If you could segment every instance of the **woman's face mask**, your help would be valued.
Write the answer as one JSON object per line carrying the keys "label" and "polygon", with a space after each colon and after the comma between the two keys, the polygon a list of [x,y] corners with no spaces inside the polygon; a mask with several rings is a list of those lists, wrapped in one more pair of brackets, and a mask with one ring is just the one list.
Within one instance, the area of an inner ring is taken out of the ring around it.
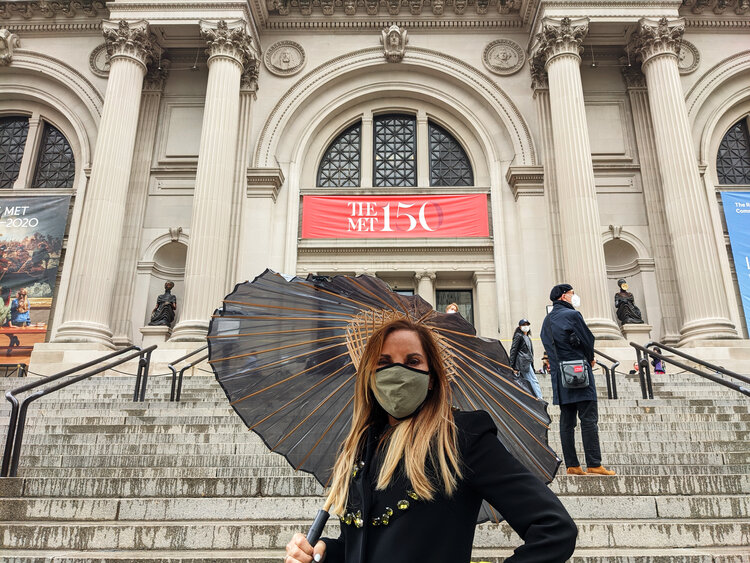
{"label": "woman's face mask", "polygon": [[526,333],[530,330],[530,326],[528,325],[523,325],[520,327],[522,332]]}
{"label": "woman's face mask", "polygon": [[408,417],[415,413],[425,400],[429,391],[430,377],[429,372],[411,368],[403,364],[393,363],[377,369],[375,376],[376,399],[383,409],[394,418],[400,420]]}

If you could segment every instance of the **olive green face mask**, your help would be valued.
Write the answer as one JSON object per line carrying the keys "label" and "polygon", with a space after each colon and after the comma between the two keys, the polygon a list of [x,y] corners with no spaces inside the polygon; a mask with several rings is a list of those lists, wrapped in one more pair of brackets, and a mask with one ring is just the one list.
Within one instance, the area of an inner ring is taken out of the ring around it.
{"label": "olive green face mask", "polygon": [[375,379],[375,395],[378,402],[385,411],[396,419],[406,418],[414,414],[426,399],[429,389],[430,377],[429,372],[415,369],[399,363],[394,363],[377,369]]}

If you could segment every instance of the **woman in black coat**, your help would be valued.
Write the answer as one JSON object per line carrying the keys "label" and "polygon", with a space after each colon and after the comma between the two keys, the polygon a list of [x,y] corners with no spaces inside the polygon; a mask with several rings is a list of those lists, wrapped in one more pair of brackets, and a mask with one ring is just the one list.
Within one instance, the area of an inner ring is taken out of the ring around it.
{"label": "woman in black coat", "polygon": [[513,458],[497,439],[495,425],[486,411],[460,412],[451,410],[450,386],[433,335],[426,327],[402,319],[385,325],[370,338],[358,368],[352,426],[335,466],[331,490],[325,507],[340,515],[341,536],[321,539],[313,549],[302,534],[296,534],[287,546],[285,563],[309,563],[316,560],[331,563],[413,563],[419,561],[434,563],[466,563],[470,560],[476,522],[482,501],[488,500],[525,542],[506,562],[564,562],[573,554],[577,533],[576,526],[556,496],[535,476]]}
{"label": "woman in black coat", "polygon": [[514,333],[509,358],[511,367],[525,379],[528,381],[536,397],[541,400],[542,396],[541,389],[534,370],[533,359],[534,358],[533,345],[531,339],[530,322],[525,319],[521,319]]}

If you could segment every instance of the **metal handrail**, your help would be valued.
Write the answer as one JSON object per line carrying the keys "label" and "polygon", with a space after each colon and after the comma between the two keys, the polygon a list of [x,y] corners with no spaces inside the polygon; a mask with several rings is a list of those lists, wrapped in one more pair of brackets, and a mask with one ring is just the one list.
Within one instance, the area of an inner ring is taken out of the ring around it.
{"label": "metal handrail", "polygon": [[[29,405],[35,400],[131,360],[140,356],[134,401],[137,401],[140,381],[144,381],[139,399],[143,400],[151,353],[157,347],[154,345],[142,350],[135,345],[106,355],[81,365],[10,390],[5,393],[6,398],[11,404],[11,410],[8,431],[0,473],[0,477],[16,477],[17,473],[27,414]],[[114,358],[120,356],[117,360],[54,385],[35,392],[19,402],[16,395],[58,380],[64,377]]]}
{"label": "metal handrail", "polygon": [[605,364],[599,363],[599,366],[604,370],[607,387],[608,399],[618,399],[616,379],[615,378],[615,370],[620,364],[620,362],[594,348],[594,353],[613,363],[610,367]]}
{"label": "metal handrail", "polygon": [[[180,371],[179,380],[179,387],[176,392],[176,387],[178,374],[175,365],[184,360],[208,348],[207,344],[202,347],[192,351],[168,364],[168,368],[172,372],[172,376],[170,396],[170,402],[179,402],[180,398],[182,383],[182,377],[184,369]],[[187,367],[192,367],[192,363],[191,365]]]}
{"label": "metal handrail", "polygon": [[207,359],[210,355],[206,354],[201,357],[188,364],[181,369],[179,373],[179,379],[177,388],[176,401],[179,402],[181,398],[181,392],[184,372],[188,369]]}
{"label": "metal handrail", "polygon": [[[649,346],[663,348],[669,352],[700,364],[722,374],[750,383],[750,378],[714,365],[668,346],[655,342],[648,342],[645,347],[631,341],[630,346],[634,347],[637,355],[643,398],[653,399],[653,391],[651,383],[651,374],[648,360],[648,356],[664,361],[668,360],[663,354],[648,349]],[[705,372],[678,361],[673,358],[669,358],[669,363],[682,369],[739,392],[750,397],[750,386],[740,385]]]}

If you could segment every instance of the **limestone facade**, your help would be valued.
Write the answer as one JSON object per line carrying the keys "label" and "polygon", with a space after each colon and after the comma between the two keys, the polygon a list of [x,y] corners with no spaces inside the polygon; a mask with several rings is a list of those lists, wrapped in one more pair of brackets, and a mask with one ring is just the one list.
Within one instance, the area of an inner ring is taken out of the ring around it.
{"label": "limestone facade", "polygon": [[[111,347],[140,342],[150,311],[166,279],[174,280],[178,307],[172,342],[199,342],[203,337],[211,314],[235,283],[252,278],[267,268],[300,275],[373,274],[438,306],[447,295],[467,297],[479,334],[509,339],[520,317],[540,328],[552,285],[569,281],[582,297],[582,312],[599,338],[624,342],[612,305],[618,279],[625,276],[655,340],[675,343],[748,337],[719,195],[722,190],[748,191],[749,184],[720,184],[716,156],[727,131],[750,114],[750,13],[745,2],[583,2],[579,0],[441,0],[380,2],[375,0],[131,1],[0,2],[0,116],[28,116],[32,133],[40,121],[51,122],[65,135],[75,157],[76,175],[64,258],[51,321],[50,341]],[[311,239],[300,236],[304,195],[488,195],[489,236],[466,238]],[[379,165],[373,132],[385,114],[409,115],[415,130],[415,182],[399,187],[378,186],[373,172]],[[319,185],[319,168],[329,146],[353,124],[360,124],[357,185],[338,188]],[[465,153],[473,174],[470,185],[431,185],[431,126],[447,131]],[[32,186],[33,143],[29,140],[13,195],[51,195]]]}

